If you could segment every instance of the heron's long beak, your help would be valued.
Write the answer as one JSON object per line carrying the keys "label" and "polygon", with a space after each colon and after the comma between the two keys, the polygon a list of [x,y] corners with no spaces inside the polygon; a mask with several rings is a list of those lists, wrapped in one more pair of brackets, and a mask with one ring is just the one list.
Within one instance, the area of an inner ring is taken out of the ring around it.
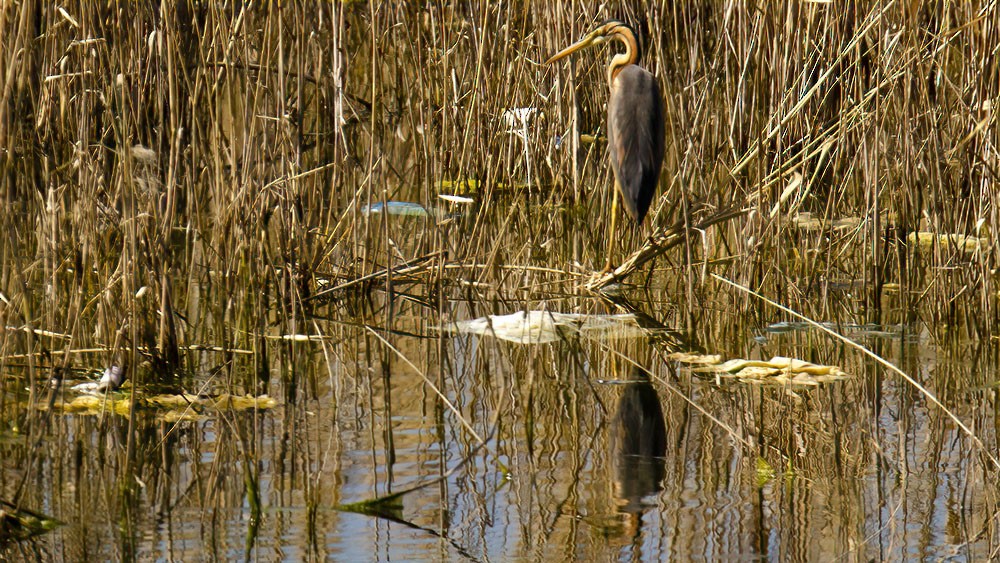
{"label": "heron's long beak", "polygon": [[579,41],[562,50],[548,59],[544,64],[550,64],[559,60],[575,52],[590,46],[594,44],[598,36],[594,33],[591,33]]}

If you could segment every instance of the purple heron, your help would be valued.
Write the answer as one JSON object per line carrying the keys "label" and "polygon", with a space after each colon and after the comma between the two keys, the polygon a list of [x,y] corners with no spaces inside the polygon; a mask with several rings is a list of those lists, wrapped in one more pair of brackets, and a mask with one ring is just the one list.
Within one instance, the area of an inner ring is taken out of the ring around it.
{"label": "purple heron", "polygon": [[614,39],[624,43],[625,51],[617,54],[610,61],[607,72],[610,88],[610,95],[607,107],[607,132],[611,162],[617,188],[613,195],[611,226],[605,272],[611,271],[611,244],[614,235],[619,193],[628,213],[637,224],[641,224],[648,211],[657,187],[664,155],[664,108],[658,84],[653,74],[636,64],[642,54],[635,31],[625,23],[615,20],[609,20],[590,32],[582,39],[552,56],[545,64],[550,64],[586,47],[602,44]]}

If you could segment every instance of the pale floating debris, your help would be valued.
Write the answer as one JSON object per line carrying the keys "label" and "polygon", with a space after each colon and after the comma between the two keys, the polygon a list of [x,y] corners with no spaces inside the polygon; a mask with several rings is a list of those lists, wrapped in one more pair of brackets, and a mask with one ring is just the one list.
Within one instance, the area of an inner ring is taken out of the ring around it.
{"label": "pale floating debris", "polygon": [[502,118],[507,126],[512,128],[516,126],[525,126],[537,112],[537,108],[529,107],[522,107],[520,108],[513,108],[505,109],[502,114]]}
{"label": "pale floating debris", "polygon": [[942,246],[949,248],[956,247],[960,250],[970,254],[974,254],[989,244],[989,239],[968,235],[953,233],[955,234],[940,234],[924,231],[912,232],[907,235],[907,242],[911,244],[917,244],[921,250],[929,250],[933,248],[935,242]]}
{"label": "pale floating debris", "polygon": [[363,206],[360,211],[365,216],[384,212],[389,215],[408,217],[436,217],[440,215],[440,211],[433,208],[429,209],[418,203],[394,201],[381,202],[370,205]]}
{"label": "pale floating debris", "polygon": [[714,366],[698,368],[698,371],[713,372],[724,372],[735,374],[748,368],[763,368],[783,370],[789,370],[806,373],[817,374],[842,373],[838,368],[831,366],[824,366],[815,364],[802,360],[786,357],[776,356],[768,360],[733,359]]}
{"label": "pale floating debris", "polygon": [[506,315],[496,315],[457,322],[443,326],[442,330],[454,333],[485,335],[491,335],[503,340],[520,344],[541,344],[555,342],[578,335],[591,334],[597,336],[620,330],[624,332],[613,336],[636,336],[644,334],[634,321],[635,317],[630,314],[604,315],[573,314],[534,310],[526,312],[522,311]]}
{"label": "pale floating debris", "polygon": [[721,355],[707,355],[685,352],[676,352],[668,355],[667,358],[671,360],[687,364],[697,365],[698,364],[719,364],[721,361]]}
{"label": "pale floating debris", "polygon": [[818,217],[814,217],[811,212],[799,212],[792,220],[793,225],[798,229],[808,231],[821,231],[829,229],[835,231],[849,230],[858,227],[863,220],[859,217],[849,217],[830,220]]}
{"label": "pale floating debris", "polygon": [[770,385],[814,386],[828,382],[846,379],[847,374],[835,366],[818,365],[798,359],[776,356],[767,361],[759,360],[734,359],[716,365],[693,368],[693,372],[712,373],[721,378],[731,378],[747,383]]}
{"label": "pale floating debris", "polygon": [[458,204],[471,204],[476,201],[472,198],[467,197],[449,194],[438,194],[439,198],[448,202]]}
{"label": "pale floating debris", "polygon": [[98,395],[119,390],[125,379],[125,371],[120,365],[113,365],[106,369],[98,382],[87,382],[81,383],[72,387],[73,390],[83,393]]}
{"label": "pale floating debris", "polygon": [[799,330],[804,330],[810,327],[809,323],[793,321],[780,321],[767,326],[765,329],[766,332],[774,334],[782,334]]}
{"label": "pale floating debris", "polygon": [[156,162],[157,158],[156,152],[147,147],[138,144],[131,147],[131,154],[136,161],[146,164],[153,164]]}
{"label": "pale floating debris", "polygon": [[285,334],[281,335],[281,340],[296,342],[307,342],[312,340],[321,341],[322,339],[321,337],[312,335],[304,334]]}

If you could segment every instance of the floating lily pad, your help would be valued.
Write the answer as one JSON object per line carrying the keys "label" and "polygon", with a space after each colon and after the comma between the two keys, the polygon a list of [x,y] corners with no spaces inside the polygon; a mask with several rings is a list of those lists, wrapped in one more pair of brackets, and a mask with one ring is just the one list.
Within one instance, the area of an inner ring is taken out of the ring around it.
{"label": "floating lily pad", "polygon": [[157,419],[167,423],[186,422],[195,422],[205,420],[207,416],[193,409],[185,409],[181,410],[169,410],[160,414]]}
{"label": "floating lily pad", "polygon": [[520,311],[509,315],[494,315],[475,319],[460,321],[441,327],[446,332],[462,334],[490,335],[503,340],[520,344],[538,344],[555,342],[578,335],[594,338],[605,336],[637,337],[644,334],[631,314],[603,315],[572,314],[544,311]]}

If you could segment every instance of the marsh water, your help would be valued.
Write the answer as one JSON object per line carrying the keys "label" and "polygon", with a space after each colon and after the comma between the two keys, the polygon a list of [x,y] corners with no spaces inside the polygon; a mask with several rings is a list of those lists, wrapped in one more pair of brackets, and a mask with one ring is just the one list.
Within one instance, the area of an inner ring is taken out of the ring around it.
{"label": "marsh water", "polygon": [[[0,556],[30,560],[491,561],[522,560],[770,560],[811,561],[986,560],[998,557],[996,246],[989,234],[995,200],[967,195],[996,154],[950,152],[948,165],[966,169],[944,177],[926,201],[906,190],[875,191],[866,174],[921,182],[936,167],[882,155],[904,150],[894,113],[836,133],[822,152],[801,156],[814,115],[827,115],[832,93],[817,102],[804,86],[756,69],[758,38],[801,38],[781,15],[620,6],[616,16],[648,20],[649,66],[664,76],[669,148],[659,193],[645,225],[608,232],[612,180],[602,134],[606,51],[557,71],[536,64],[601,18],[559,3],[512,13],[495,6],[418,6],[348,3],[306,8],[97,8],[85,3],[58,10],[28,3],[3,8],[6,35],[50,65],[4,54],[19,79],[5,111],[0,271]],[[930,25],[924,16],[886,10],[843,14],[817,4],[795,17],[832,26],[786,63],[810,69],[854,37],[837,83],[839,111],[864,121],[869,100],[902,97],[895,49]],[[679,241],[608,285],[590,286],[609,249],[621,265],[664,230]],[[997,46],[990,20],[962,12],[939,18],[970,37],[920,56]],[[906,135],[967,144],[970,129],[905,127]],[[770,117],[782,122],[802,145],[757,144]],[[735,206],[741,211],[706,229],[694,228],[699,216]],[[21,533],[25,513],[52,520],[45,533]],[[121,387],[89,388],[112,368],[128,375]],[[762,102],[739,116],[731,107],[748,99]],[[800,91],[802,104],[781,100],[784,91]]]}
{"label": "marsh water", "polygon": [[[808,325],[783,323],[778,313],[750,322],[704,300],[696,313],[692,340],[727,358],[789,356],[842,367],[848,378],[808,387],[717,379],[669,358],[656,337],[624,324],[592,333],[556,334],[555,342],[515,343],[492,336],[440,331],[443,322],[517,310],[523,305],[468,298],[458,290],[435,295],[401,282],[392,301],[373,295],[353,296],[363,314],[344,314],[334,305],[316,308],[304,330],[311,342],[274,331],[256,353],[268,359],[268,384],[256,384],[278,401],[272,409],[196,410],[175,418],[165,409],[139,409],[134,420],[135,458],[125,474],[129,422],[128,414],[30,411],[6,422],[2,470],[7,494],[24,482],[34,506],[66,523],[25,550],[57,559],[437,560],[580,559],[978,559],[991,553],[992,485],[983,460],[954,425],[902,380]],[[997,376],[994,354],[972,338],[934,335],[925,324],[848,326],[844,332],[928,386],[984,439],[992,440],[996,414],[990,406]],[[215,393],[259,378],[252,354],[187,351],[168,392]],[[643,417],[660,415],[665,423],[665,448],[654,456],[624,455],[611,437]],[[648,371],[659,411],[615,421],[619,404],[641,378],[640,369]],[[616,310],[597,299],[574,295],[567,283],[567,295],[539,297],[531,305],[540,310],[608,314]],[[651,289],[634,297],[649,314],[674,325],[685,297]],[[209,312],[224,298],[203,287],[199,305],[186,311],[196,341],[208,341],[215,332]],[[6,404],[26,405],[26,370],[7,367]],[[97,354],[81,354],[80,366],[100,366]],[[59,391],[60,401],[73,399],[70,376]],[[398,498],[370,505],[374,499],[416,488]]]}

